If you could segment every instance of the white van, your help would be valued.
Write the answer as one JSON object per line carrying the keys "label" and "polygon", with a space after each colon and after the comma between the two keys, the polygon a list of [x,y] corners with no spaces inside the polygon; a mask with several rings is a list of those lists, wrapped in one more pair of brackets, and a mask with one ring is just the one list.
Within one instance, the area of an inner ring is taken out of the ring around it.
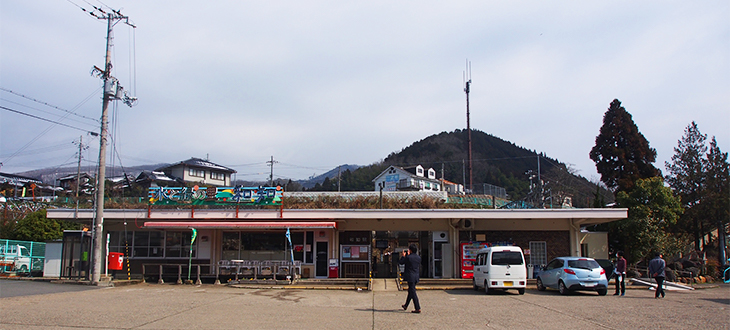
{"label": "white van", "polygon": [[15,244],[17,245],[4,245],[0,246],[0,268],[6,271],[5,267],[17,272],[22,272],[24,273],[30,271],[30,263],[31,261],[30,254],[27,247]]}
{"label": "white van", "polygon": [[495,247],[490,247],[479,250],[474,264],[473,281],[474,290],[478,290],[482,287],[486,293],[493,292],[494,289],[517,289],[520,294],[524,294],[527,281],[527,273],[525,261],[522,249],[517,246],[497,246]]}

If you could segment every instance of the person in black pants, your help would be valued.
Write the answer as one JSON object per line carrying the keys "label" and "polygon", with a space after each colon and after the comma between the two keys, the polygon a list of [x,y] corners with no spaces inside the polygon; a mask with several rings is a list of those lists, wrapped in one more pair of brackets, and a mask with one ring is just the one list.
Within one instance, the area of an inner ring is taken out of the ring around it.
{"label": "person in black pants", "polygon": [[655,295],[655,299],[660,297],[663,298],[665,297],[665,293],[663,287],[665,276],[665,270],[666,264],[662,257],[662,253],[656,253],[655,258],[649,262],[648,273],[655,279],[657,283],[657,287]]}
{"label": "person in black pants", "polygon": [[615,270],[614,272],[616,277],[615,284],[615,291],[614,295],[619,295],[619,293],[622,297],[625,293],[625,279],[627,266],[627,262],[624,256],[623,250],[617,253],[617,258]]}
{"label": "person in black pants", "polygon": [[416,291],[416,284],[418,283],[420,274],[421,257],[417,253],[417,248],[413,243],[409,247],[408,251],[403,251],[399,263],[405,265],[403,276],[403,278],[408,284],[408,295],[405,304],[401,306],[406,311],[411,300],[413,300],[415,309],[411,313],[419,313],[421,312],[419,300]]}

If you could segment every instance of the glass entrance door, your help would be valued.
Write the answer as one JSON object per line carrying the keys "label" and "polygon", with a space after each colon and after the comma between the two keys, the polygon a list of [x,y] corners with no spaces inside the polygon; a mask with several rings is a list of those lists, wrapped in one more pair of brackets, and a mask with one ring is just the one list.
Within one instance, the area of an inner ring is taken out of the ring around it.
{"label": "glass entrance door", "polygon": [[443,248],[444,242],[433,242],[433,278],[443,278]]}

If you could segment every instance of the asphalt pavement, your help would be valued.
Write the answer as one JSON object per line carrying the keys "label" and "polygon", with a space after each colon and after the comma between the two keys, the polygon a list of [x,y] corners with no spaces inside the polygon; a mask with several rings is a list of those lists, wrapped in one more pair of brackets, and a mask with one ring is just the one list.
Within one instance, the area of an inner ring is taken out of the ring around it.
{"label": "asphalt pavement", "polygon": [[406,297],[406,291],[267,289],[234,288],[224,285],[209,285],[141,284],[117,287],[76,289],[77,285],[44,283],[64,287],[63,292],[29,295],[4,295],[13,290],[22,290],[23,281],[0,281],[0,329],[273,329],[290,328],[313,329],[618,329],[729,329],[730,322],[730,286],[724,284],[713,288],[682,292],[669,292],[665,299],[654,299],[654,292],[649,290],[627,290],[627,296],[600,296],[592,292],[578,292],[564,297],[552,290],[544,292],[529,290],[523,295],[511,292],[490,295],[470,290],[418,290],[423,313],[415,314],[400,309]]}

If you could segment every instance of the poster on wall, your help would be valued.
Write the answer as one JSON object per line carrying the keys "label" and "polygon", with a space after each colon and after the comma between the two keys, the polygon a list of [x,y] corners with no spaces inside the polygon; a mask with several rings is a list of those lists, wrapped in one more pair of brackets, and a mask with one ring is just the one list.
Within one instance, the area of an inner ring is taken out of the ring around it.
{"label": "poster on wall", "polygon": [[368,246],[341,246],[341,257],[343,261],[369,261],[369,251]]}
{"label": "poster on wall", "polygon": [[343,259],[347,259],[351,258],[351,248],[349,247],[343,247],[343,251],[342,255]]}

